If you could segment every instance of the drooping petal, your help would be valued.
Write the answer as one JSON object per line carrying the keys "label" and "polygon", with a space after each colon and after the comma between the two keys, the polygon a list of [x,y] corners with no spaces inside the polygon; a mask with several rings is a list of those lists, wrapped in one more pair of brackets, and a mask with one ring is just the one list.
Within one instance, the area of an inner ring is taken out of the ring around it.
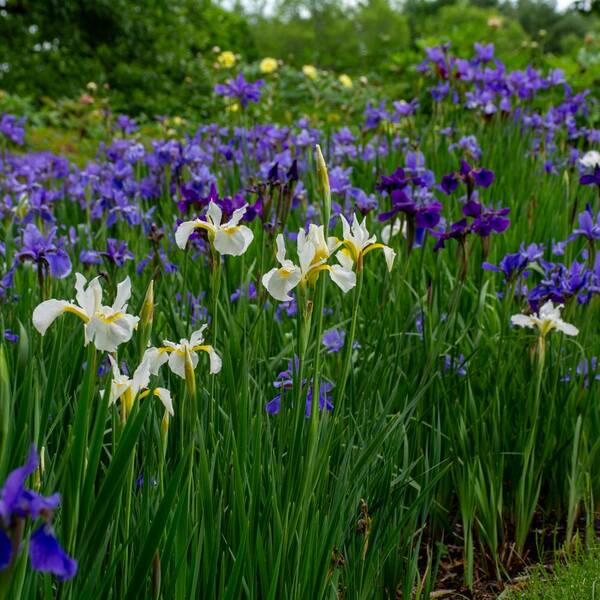
{"label": "drooping petal", "polygon": [[161,387],[154,388],[154,395],[158,397],[161,402],[170,416],[174,415],[173,405],[172,402],[172,398],[169,390]]}
{"label": "drooping petal", "polygon": [[529,316],[522,314],[519,314],[511,316],[511,324],[522,327],[535,328],[535,321]]}
{"label": "drooping petal", "polygon": [[77,561],[67,555],[58,542],[50,525],[43,525],[31,535],[29,550],[29,554],[31,561],[31,565],[34,570],[53,573],[59,580],[63,581],[71,578],[77,573]]}
{"label": "drooping petal", "polygon": [[356,286],[356,275],[353,270],[345,268],[341,265],[333,265],[329,270],[331,280],[345,293]]}
{"label": "drooping petal", "polygon": [[233,228],[218,229],[215,235],[214,242],[215,249],[222,255],[240,256],[246,251],[253,238],[252,231],[243,226]]}
{"label": "drooping petal", "polygon": [[189,238],[195,229],[198,225],[199,219],[196,219],[192,221],[187,221],[180,224],[177,229],[175,233],[175,240],[178,247],[183,250],[186,246]]}
{"label": "drooping petal", "polygon": [[291,269],[283,268],[275,268],[271,270],[262,277],[262,281],[263,285],[274,299],[284,302],[290,301],[293,299],[288,293],[299,284],[302,276],[300,269],[295,266]]}
{"label": "drooping petal", "polygon": [[579,334],[579,330],[573,325],[565,322],[561,319],[558,319],[555,324],[557,330],[562,332],[566,335],[571,336],[576,336]]}
{"label": "drooping petal", "polygon": [[387,267],[389,272],[391,272],[396,255],[396,252],[391,248],[387,246],[383,246],[382,250],[383,250],[384,255]]}
{"label": "drooping petal", "polygon": [[157,375],[160,367],[168,361],[169,357],[167,352],[162,351],[158,348],[153,347],[146,350],[142,359],[140,366],[144,365],[144,368],[147,368],[150,374]]}
{"label": "drooping petal", "polygon": [[72,267],[71,261],[68,254],[63,249],[58,249],[54,252],[50,252],[46,253],[46,259],[49,265],[51,276],[60,279],[66,278],[71,273]]}
{"label": "drooping petal", "polygon": [[[169,367],[171,371],[183,379],[185,379],[185,358],[184,354],[178,352],[174,352],[169,355],[168,362]],[[198,363],[198,357],[196,353],[191,353],[192,366],[195,369]]]}
{"label": "drooping petal", "polygon": [[34,472],[38,465],[38,456],[36,448],[32,444],[27,460],[25,464],[15,469],[8,475],[0,493],[0,514],[6,522],[10,522],[11,514],[17,509],[24,491],[24,487],[25,481],[30,474]]}
{"label": "drooping petal", "polygon": [[139,321],[139,317],[125,314],[109,322],[96,316],[86,326],[86,331],[88,339],[94,343],[95,347],[99,350],[110,352],[115,352],[120,344],[127,342],[131,339],[135,327]]}
{"label": "drooping petal", "polygon": [[222,361],[220,357],[211,345],[207,345],[205,346],[201,346],[197,349],[205,352],[209,354],[210,364],[210,374],[215,374],[220,372],[222,367]]}
{"label": "drooping petal", "polygon": [[34,310],[32,317],[33,325],[43,337],[45,334],[48,328],[60,315],[64,313],[69,306],[74,307],[71,303],[62,300],[50,299],[39,304]]}

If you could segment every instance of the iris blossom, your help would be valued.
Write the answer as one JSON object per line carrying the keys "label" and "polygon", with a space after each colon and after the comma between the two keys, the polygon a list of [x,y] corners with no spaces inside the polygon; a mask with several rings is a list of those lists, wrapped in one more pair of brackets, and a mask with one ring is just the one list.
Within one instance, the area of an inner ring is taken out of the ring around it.
{"label": "iris blossom", "polygon": [[99,277],[94,278],[86,287],[87,282],[84,276],[76,273],[76,303],[61,300],[51,299],[43,302],[36,307],[33,313],[33,325],[43,337],[47,329],[61,314],[72,313],[79,317],[84,323],[85,346],[91,341],[99,351],[115,352],[119,345],[130,340],[140,318],[127,313],[127,303],[131,295],[131,283],[129,277],[118,284],[116,297],[112,306],[102,306],[102,289],[100,285]]}
{"label": "iris blossom", "polygon": [[331,257],[340,246],[340,242],[331,236],[326,242],[324,235],[324,227],[311,224],[307,235],[303,229],[298,232],[297,241],[297,249],[299,261],[299,267],[286,257],[286,251],[283,235],[279,233],[276,239],[277,250],[276,257],[281,266],[271,270],[263,276],[262,283],[273,298],[282,302],[291,301],[290,291],[300,284],[310,283],[314,285],[321,271],[327,271],[331,279],[345,294],[356,285],[356,277],[352,269],[352,261],[340,252],[336,253],[340,264],[334,265],[327,264],[327,260]]}
{"label": "iris blossom", "polygon": [[208,233],[209,239],[217,252],[222,255],[229,255],[238,256],[245,253],[253,239],[253,233],[247,226],[239,225],[247,210],[247,204],[233,211],[233,215],[229,221],[222,224],[222,210],[217,204],[211,201],[206,214],[206,219],[197,219],[181,223],[175,233],[175,239],[179,248],[185,249],[188,240],[196,228],[204,229]]}
{"label": "iris blossom", "polygon": [[46,497],[25,487],[26,480],[38,467],[39,462],[36,448],[32,446],[26,463],[9,474],[0,492],[0,572],[13,565],[21,546],[21,538],[23,530],[23,521],[28,518],[34,520],[40,518],[45,522],[31,534],[29,545],[29,554],[32,568],[37,571],[54,573],[60,581],[71,579],[77,573],[77,562],[66,553],[56,539],[52,525],[53,512],[60,505],[60,495],[56,493]]}

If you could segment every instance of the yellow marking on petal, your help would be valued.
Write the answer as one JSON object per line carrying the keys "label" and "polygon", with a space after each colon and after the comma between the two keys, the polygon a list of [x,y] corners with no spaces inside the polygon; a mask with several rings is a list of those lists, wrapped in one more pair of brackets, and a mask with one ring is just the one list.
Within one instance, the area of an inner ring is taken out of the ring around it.
{"label": "yellow marking on petal", "polygon": [[150,391],[151,390],[147,389],[145,390],[139,394],[138,398],[141,400],[149,395]]}
{"label": "yellow marking on petal", "polygon": [[382,250],[387,247],[384,244],[380,243],[375,243],[370,245],[365,249],[363,251],[363,255],[366,254],[371,251],[377,249],[382,249]]}
{"label": "yellow marking on petal", "polygon": [[84,321],[85,323],[89,323],[90,319],[86,313],[82,310],[77,307],[70,305],[69,305],[64,308],[64,312],[68,312],[74,314]]}
{"label": "yellow marking on petal", "polygon": [[209,353],[211,353],[213,349],[214,348],[210,345],[200,345],[190,348],[194,352],[199,351],[203,351]]}
{"label": "yellow marking on petal", "polygon": [[114,313],[116,314],[106,316],[102,312],[98,311],[94,314],[98,319],[105,323],[110,324],[119,319],[125,316],[125,313],[119,312]]}

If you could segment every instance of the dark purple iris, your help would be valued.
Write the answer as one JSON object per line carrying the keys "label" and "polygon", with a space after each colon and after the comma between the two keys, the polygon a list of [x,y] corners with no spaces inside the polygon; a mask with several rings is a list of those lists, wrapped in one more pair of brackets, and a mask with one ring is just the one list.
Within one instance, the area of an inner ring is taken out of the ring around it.
{"label": "dark purple iris", "polygon": [[582,175],[580,178],[580,185],[597,185],[600,189],[600,164],[594,167],[593,173],[589,174]]}
{"label": "dark purple iris", "polygon": [[441,203],[436,200],[423,204],[418,203],[411,199],[401,190],[396,190],[391,194],[392,206],[391,210],[379,215],[379,220],[384,221],[389,220],[399,213],[404,213],[410,221],[412,221],[417,228],[428,229],[433,229],[440,222],[440,214],[443,207]]}
{"label": "dark purple iris", "polygon": [[438,240],[434,246],[434,251],[437,251],[445,247],[445,242],[451,239],[458,240],[462,245],[470,231],[470,227],[466,217],[452,224],[449,228],[442,232],[432,231],[432,235],[438,239]]}
{"label": "dark purple iris", "polygon": [[253,83],[247,82],[242,72],[237,77],[229,80],[224,84],[215,84],[214,89],[215,93],[218,95],[235,99],[239,102],[242,108],[246,108],[250,102],[256,103],[260,102],[261,88],[264,84],[264,80],[258,80]]}
{"label": "dark purple iris", "polygon": [[48,269],[51,276],[57,278],[63,278],[68,276],[71,272],[72,267],[70,258],[67,253],[62,247],[62,241],[56,238],[56,227],[52,227],[47,236],[43,235],[34,224],[30,223],[25,228],[22,235],[22,244],[20,250],[14,255],[17,259],[23,262],[28,261],[36,264],[37,268],[42,270],[42,274]]}
{"label": "dark purple iris", "polygon": [[470,198],[475,187],[480,187],[485,188],[489,187],[494,180],[494,173],[489,169],[472,167],[466,160],[460,160],[460,168],[458,172],[448,174],[442,177],[440,186],[443,191],[449,195],[456,190],[462,181],[467,187],[467,197]]}
{"label": "dark purple iris", "polygon": [[72,578],[77,572],[77,562],[67,555],[56,539],[52,525],[53,513],[60,503],[60,496],[56,493],[47,497],[25,488],[25,480],[38,468],[38,457],[36,449],[32,445],[26,464],[13,470],[8,476],[0,492],[0,571],[13,565],[20,548],[23,529],[22,522],[28,518],[34,520],[40,518],[45,522],[31,534],[29,545],[29,554],[32,568],[37,571],[54,573],[60,581]]}

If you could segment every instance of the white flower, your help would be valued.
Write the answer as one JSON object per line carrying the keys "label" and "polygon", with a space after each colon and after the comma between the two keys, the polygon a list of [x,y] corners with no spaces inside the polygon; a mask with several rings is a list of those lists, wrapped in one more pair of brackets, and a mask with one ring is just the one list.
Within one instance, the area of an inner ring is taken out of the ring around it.
{"label": "white flower", "polygon": [[382,229],[381,234],[381,238],[384,243],[388,244],[391,238],[401,233],[404,238],[406,238],[407,232],[407,225],[406,221],[402,221],[399,219],[395,219],[392,224],[388,223]]}
{"label": "white flower", "polygon": [[177,344],[167,340],[163,340],[163,346],[158,348],[149,348],[145,353],[142,362],[146,364],[151,374],[157,374],[160,367],[167,362],[171,371],[185,380],[185,362],[186,350],[190,354],[194,370],[199,360],[197,352],[205,352],[209,355],[210,363],[210,373],[213,374],[220,372],[222,365],[222,360],[211,345],[205,345],[203,333],[207,326],[205,323],[199,330],[193,332],[189,340],[183,339]]}
{"label": "white flower", "polygon": [[572,336],[578,335],[579,331],[576,327],[563,321],[560,316],[560,311],[564,305],[553,306],[552,301],[547,301],[539,310],[539,312],[531,315],[519,314],[511,316],[511,323],[516,326],[532,328],[538,328],[543,338],[552,330],[555,329],[562,332],[567,335]]}
{"label": "white flower", "polygon": [[91,341],[99,351],[115,352],[118,345],[130,340],[137,325],[139,317],[127,314],[127,302],[131,295],[131,283],[129,277],[118,284],[116,298],[112,306],[102,306],[102,290],[98,276],[86,286],[87,281],[83,275],[76,273],[76,303],[69,302],[62,300],[51,299],[43,302],[36,307],[33,313],[33,325],[43,337],[48,328],[57,317],[66,312],[73,313],[84,321],[85,346]]}
{"label": "white flower", "polygon": [[[124,374],[120,373],[117,363],[113,357],[109,355],[113,373],[110,390],[109,401],[111,405],[120,400],[124,409],[125,415],[130,412],[134,402],[137,397],[142,398],[146,397],[150,392],[148,385],[150,377],[149,362],[143,359],[131,378]],[[158,387],[153,390],[153,394],[161,401],[166,411],[170,416],[174,415],[172,400],[170,392],[164,388]],[[100,395],[103,396],[105,390],[100,390]]]}
{"label": "white flower", "polygon": [[587,168],[594,168],[600,165],[600,152],[594,150],[589,151],[579,160],[580,164]]}
{"label": "white flower", "polygon": [[315,283],[321,271],[328,271],[331,278],[340,288],[345,293],[354,287],[356,283],[355,273],[351,269],[352,265],[342,258],[338,258],[340,264],[334,265],[326,264],[329,258],[339,246],[339,242],[332,237],[325,241],[323,226],[311,224],[307,235],[303,229],[298,232],[297,241],[297,250],[299,262],[299,267],[286,257],[286,251],[283,235],[279,234],[276,239],[277,250],[276,257],[281,266],[271,270],[262,276],[262,283],[267,290],[275,299],[283,302],[292,300],[289,292],[301,283]]}
{"label": "white flower", "polygon": [[222,255],[228,255],[239,256],[246,251],[253,239],[253,232],[247,227],[239,224],[246,211],[246,205],[234,211],[230,220],[226,224],[221,224],[222,212],[219,206],[211,201],[208,208],[205,220],[198,219],[181,223],[175,233],[175,239],[179,249],[185,249],[188,240],[195,228],[201,228],[207,231],[211,242],[216,250]]}
{"label": "white flower", "polygon": [[370,235],[366,227],[366,217],[361,224],[354,214],[351,226],[343,215],[339,215],[342,221],[343,231],[343,238],[342,243],[345,247],[344,251],[361,270],[364,255],[374,250],[379,249],[383,251],[388,270],[391,271],[396,254],[393,249],[383,244],[376,242],[376,237]]}

